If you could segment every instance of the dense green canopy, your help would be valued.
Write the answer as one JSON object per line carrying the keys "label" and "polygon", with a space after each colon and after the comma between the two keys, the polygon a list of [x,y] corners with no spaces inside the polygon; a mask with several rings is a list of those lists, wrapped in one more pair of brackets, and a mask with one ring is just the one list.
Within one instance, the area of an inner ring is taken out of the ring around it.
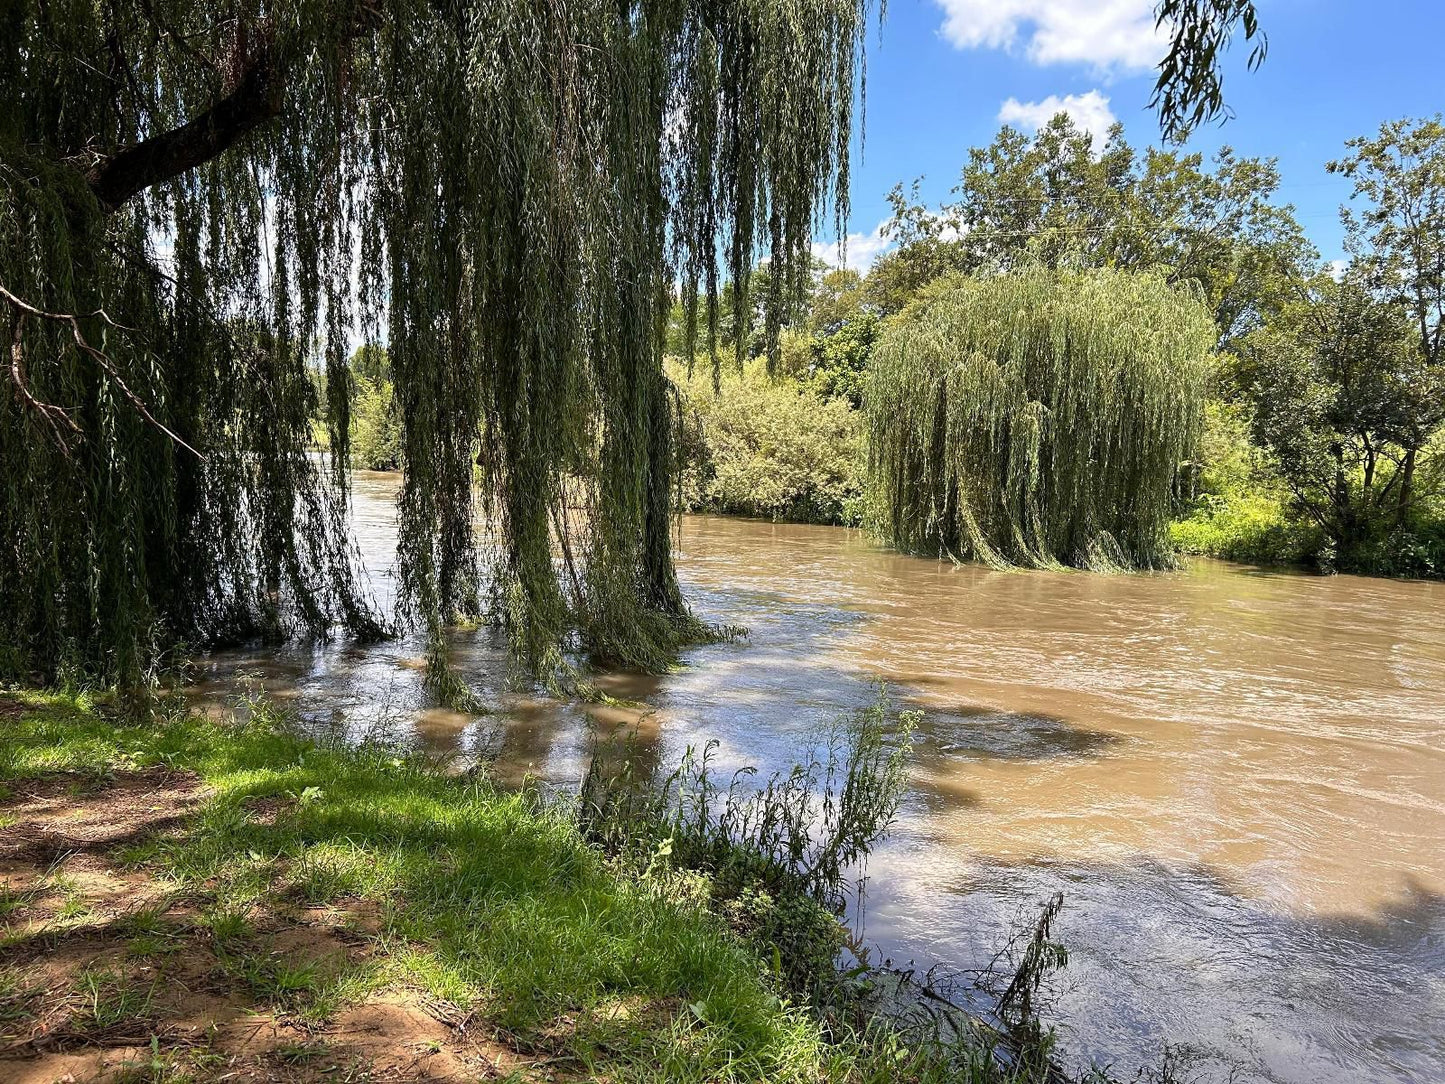
{"label": "dense green canopy", "polygon": [[980,279],[948,277],[932,285],[887,328],[875,347],[869,396],[872,483],[885,535],[901,548],[1009,566],[1158,567],[1170,562],[1167,533],[1174,473],[1196,440],[1214,331],[1211,314],[1200,298],[1152,274],[1035,271]]}
{"label": "dense green canopy", "polygon": [[[64,666],[129,681],[173,645],[377,624],[358,594],[345,525],[349,348],[360,337],[388,343],[405,436],[399,572],[406,606],[438,635],[448,619],[487,611],[507,625],[520,656],[547,670],[571,630],[588,649],[647,668],[662,665],[676,639],[696,631],[678,593],[669,553],[674,407],[659,361],[670,290],[714,297],[720,275],[745,283],[758,246],[769,252],[776,291],[801,288],[809,243],[827,206],[845,212],[848,145],[866,2],[843,0],[433,3],[428,0],[353,0],[95,3],[6,4],[0,27],[0,271],[11,365],[0,401],[0,634],[6,671],[54,675]],[[330,429],[330,466],[308,450],[321,385]],[[479,553],[471,526],[479,510],[494,529]]]}

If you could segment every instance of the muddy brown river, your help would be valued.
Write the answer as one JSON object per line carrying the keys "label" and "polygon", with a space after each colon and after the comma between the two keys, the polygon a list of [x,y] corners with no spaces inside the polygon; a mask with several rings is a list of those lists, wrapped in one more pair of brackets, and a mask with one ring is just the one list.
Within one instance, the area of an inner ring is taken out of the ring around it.
{"label": "muddy brown river", "polygon": [[[606,675],[606,691],[645,706],[586,708],[516,691],[495,637],[483,631],[458,644],[459,669],[504,712],[477,718],[431,707],[422,688],[416,641],[219,655],[210,660],[207,687],[221,691],[249,679],[292,701],[310,727],[358,739],[372,733],[460,757],[491,757],[503,777],[576,782],[599,742],[626,731],[643,766],[672,767],[687,748],[715,738],[723,766],[789,767],[826,720],[869,703],[882,680],[895,703],[923,711],[911,787],[893,835],[870,860],[864,936],[895,963],[977,968],[1055,891],[1066,897],[1059,933],[1072,953],[1050,1009],[1071,1062],[1110,1062],[1120,1076],[1157,1061],[1166,1042],[1191,1051],[1198,1078],[1297,1082],[1445,1080],[1445,585],[1259,572],[1201,561],[1176,574],[1006,573],[890,554],[856,531],[697,517],[682,524],[678,571],[699,615],[748,627],[747,639],[688,651],[681,671],[663,678]],[[379,599],[390,597],[395,478],[364,474],[356,480],[356,531]]]}

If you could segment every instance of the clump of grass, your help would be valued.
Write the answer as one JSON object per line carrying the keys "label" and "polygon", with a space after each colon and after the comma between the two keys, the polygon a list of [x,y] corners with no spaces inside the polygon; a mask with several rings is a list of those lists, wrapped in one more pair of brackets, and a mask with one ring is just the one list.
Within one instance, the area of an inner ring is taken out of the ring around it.
{"label": "clump of grass", "polygon": [[268,949],[264,945],[230,942],[218,948],[218,955],[223,969],[246,988],[256,1000],[274,1009],[314,1023],[324,1022],[346,1005],[360,1001],[383,985],[379,968],[368,961],[352,962],[341,951],[314,958],[300,957]]}
{"label": "clump of grass", "polygon": [[219,905],[206,913],[202,919],[203,924],[209,928],[213,939],[220,946],[225,946],[233,942],[244,940],[252,934],[253,930],[250,916],[252,908],[248,906]]}
{"label": "clump of grass", "polygon": [[180,949],[184,935],[182,930],[164,918],[170,908],[169,900],[136,909],[124,917],[119,924],[119,930],[127,940],[127,950],[132,956],[147,957],[164,955]]}
{"label": "clump of grass", "polygon": [[342,897],[366,895],[372,868],[367,850],[342,841],[335,844],[320,844],[308,848],[299,854],[290,871],[290,885],[292,890],[308,903],[319,904]]}
{"label": "clump of grass", "polygon": [[149,1018],[154,996],[154,985],[136,982],[122,967],[97,967],[93,966],[82,971],[76,979],[76,992],[83,1006],[72,1023],[78,1028],[85,1030],[102,1030],[122,1023]]}
{"label": "clump of grass", "polygon": [[122,929],[130,935],[157,936],[165,934],[167,927],[164,917],[169,908],[168,903],[159,903],[149,906],[143,906],[132,911],[123,918],[120,924]]}
{"label": "clump of grass", "polygon": [[90,905],[84,898],[76,894],[67,894],[63,901],[57,909],[55,917],[62,921],[77,921],[88,917],[92,912]]}
{"label": "clump of grass", "polygon": [[298,1041],[285,1041],[278,1045],[273,1052],[273,1056],[282,1063],[289,1066],[298,1066],[307,1065],[328,1057],[334,1056],[334,1052],[329,1044],[312,1040],[302,1040]]}
{"label": "clump of grass", "polygon": [[154,839],[146,839],[125,845],[113,854],[113,859],[117,865],[126,870],[140,870],[152,864],[159,849],[159,843]]}
{"label": "clump of grass", "polygon": [[227,1060],[225,1056],[200,1048],[162,1049],[159,1039],[152,1035],[148,1050],[141,1056],[129,1058],[115,1067],[106,1079],[106,1084],[198,1084],[202,1081],[226,1080],[223,1070]]}
{"label": "clump of grass", "polygon": [[869,851],[888,833],[906,785],[906,768],[916,712],[890,719],[882,689],[873,704],[825,730],[804,762],[757,785],[750,767],[735,773],[724,786],[714,776],[712,742],[699,755],[689,750],[681,766],[657,787],[622,774],[604,778],[596,760],[583,788],[583,828],[610,852],[624,854],[651,881],[662,870],[684,873],[670,888],[685,895],[698,894],[756,949],[792,992],[818,1000],[839,993],[838,956],[851,942],[841,922]]}
{"label": "clump of grass", "polygon": [[22,889],[18,889],[7,886],[0,886],[0,922],[5,922],[29,908],[46,895],[47,890],[43,881]]}
{"label": "clump of grass", "polygon": [[235,959],[233,968],[260,998],[282,1007],[295,1007],[304,1002],[319,984],[319,971],[316,963],[309,961],[292,961],[272,955],[243,954]]}

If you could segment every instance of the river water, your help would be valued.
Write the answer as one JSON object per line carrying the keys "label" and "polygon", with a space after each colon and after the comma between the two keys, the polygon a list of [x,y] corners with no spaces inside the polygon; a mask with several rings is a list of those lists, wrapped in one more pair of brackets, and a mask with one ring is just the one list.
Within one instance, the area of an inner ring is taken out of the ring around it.
{"label": "river water", "polygon": [[[1054,891],[1066,896],[1058,933],[1072,953],[1050,1009],[1072,1060],[1110,1062],[1121,1076],[1158,1059],[1165,1042],[1192,1049],[1199,1078],[1290,1082],[1445,1081],[1445,584],[1265,573],[1201,561],[1173,574],[1006,573],[892,554],[849,530],[690,516],[682,524],[677,568],[699,615],[748,627],[746,639],[688,651],[681,671],[663,678],[605,675],[605,690],[642,706],[582,707],[516,691],[495,636],[483,631],[460,642],[457,665],[484,696],[507,710],[478,718],[431,707],[422,686],[416,641],[216,655],[205,685],[222,690],[248,679],[293,702],[311,726],[355,738],[378,733],[451,755],[491,757],[502,776],[576,782],[600,741],[624,732],[643,767],[672,767],[687,747],[716,739],[722,766],[789,767],[828,719],[871,702],[881,679],[895,703],[923,711],[910,791],[891,839],[871,858],[864,935],[895,963],[979,968]],[[356,533],[379,599],[390,597],[395,478],[361,474],[355,482]]]}

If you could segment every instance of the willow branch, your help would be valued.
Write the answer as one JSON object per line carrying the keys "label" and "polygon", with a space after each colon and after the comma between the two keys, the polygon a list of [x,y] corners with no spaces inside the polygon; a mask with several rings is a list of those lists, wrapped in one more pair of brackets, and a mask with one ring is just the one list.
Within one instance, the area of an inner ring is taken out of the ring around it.
{"label": "willow branch", "polygon": [[[58,412],[76,432],[80,430],[61,408],[39,403],[25,386],[23,369],[22,334],[24,320],[28,317],[69,325],[77,349],[92,359],[108,375],[139,414],[178,445],[204,461],[206,457],[154,416],[144,401],[130,388],[107,355],[90,344],[83,335],[79,315],[47,312],[32,305],[0,286],[0,296],[10,303],[15,313],[12,333],[11,356],[11,378],[27,401],[41,409]],[[102,309],[97,309],[84,318],[99,318],[119,330],[130,330],[117,323]]]}
{"label": "willow branch", "polygon": [[11,382],[23,403],[38,414],[51,428],[61,449],[68,454],[69,444],[60,427],[60,420],[73,432],[79,432],[79,428],[62,407],[41,401],[30,391],[25,373],[23,343],[23,330],[28,313],[17,307],[13,312],[9,372]]}
{"label": "willow branch", "polygon": [[284,80],[264,51],[245,71],[234,90],[203,113],[176,129],[151,137],[112,156],[91,170],[86,180],[102,206],[111,213],[141,191],[185,173],[226,151],[251,131],[280,114],[283,100]]}

